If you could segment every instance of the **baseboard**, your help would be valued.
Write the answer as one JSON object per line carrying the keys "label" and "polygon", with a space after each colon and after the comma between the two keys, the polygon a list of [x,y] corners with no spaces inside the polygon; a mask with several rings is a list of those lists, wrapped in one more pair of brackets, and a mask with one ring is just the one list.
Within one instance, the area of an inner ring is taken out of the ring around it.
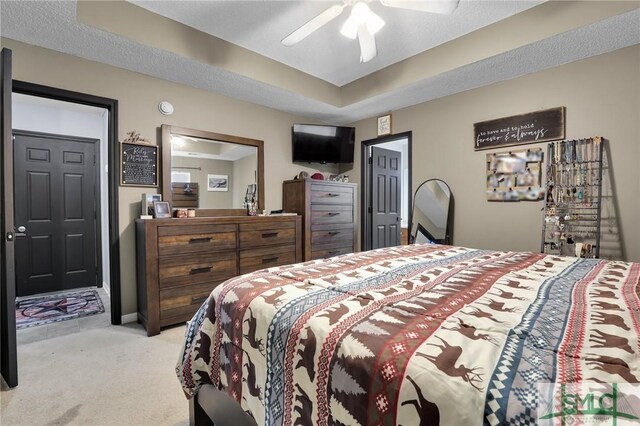
{"label": "baseboard", "polygon": [[123,324],[136,322],[137,320],[137,313],[130,313],[132,314],[127,314],[122,316],[121,319],[121,323]]}

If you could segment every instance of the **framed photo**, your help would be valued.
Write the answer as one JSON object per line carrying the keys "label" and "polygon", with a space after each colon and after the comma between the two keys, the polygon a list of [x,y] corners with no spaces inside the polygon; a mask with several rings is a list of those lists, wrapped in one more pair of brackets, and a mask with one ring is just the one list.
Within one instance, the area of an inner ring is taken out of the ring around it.
{"label": "framed photo", "polygon": [[153,202],[154,212],[154,217],[157,218],[171,218],[171,210],[168,202],[164,201],[155,201]]}
{"label": "framed photo", "polygon": [[207,190],[211,192],[214,191],[221,192],[229,190],[229,182],[228,175],[221,175],[207,174]]}
{"label": "framed photo", "polygon": [[380,136],[388,135],[392,134],[392,125],[391,114],[386,114],[388,115],[381,116],[377,118],[377,135]]}
{"label": "framed photo", "polygon": [[153,194],[143,193],[141,203],[141,215],[149,215],[153,216],[154,208],[153,203],[154,201],[158,202],[163,200],[161,194]]}

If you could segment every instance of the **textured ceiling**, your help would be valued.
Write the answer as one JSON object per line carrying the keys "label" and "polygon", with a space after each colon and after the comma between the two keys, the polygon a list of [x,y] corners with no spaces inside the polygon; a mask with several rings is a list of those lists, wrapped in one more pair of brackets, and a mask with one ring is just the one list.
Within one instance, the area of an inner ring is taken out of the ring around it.
{"label": "textured ceiling", "polygon": [[462,0],[452,15],[441,15],[384,7],[377,1],[369,2],[371,9],[385,20],[386,24],[376,36],[378,56],[368,63],[359,63],[360,50],[357,40],[351,40],[339,34],[340,28],[349,15],[350,8],[345,9],[341,15],[294,46],[288,47],[281,44],[280,40],[331,5],[340,4],[341,0],[331,1],[169,1],[129,0],[130,2],[166,17],[243,47],[339,86],[343,85],[419,53],[540,4],[543,0],[500,1]]}
{"label": "textured ceiling", "polygon": [[288,112],[298,115],[336,124],[348,123],[430,100],[549,68],[640,43],[640,8],[615,16],[497,55],[454,69],[343,107],[338,107],[236,74],[222,68],[205,64],[158,48],[150,47],[123,37],[81,24],[76,21],[76,6],[74,1],[0,1],[1,36],[198,88]]}

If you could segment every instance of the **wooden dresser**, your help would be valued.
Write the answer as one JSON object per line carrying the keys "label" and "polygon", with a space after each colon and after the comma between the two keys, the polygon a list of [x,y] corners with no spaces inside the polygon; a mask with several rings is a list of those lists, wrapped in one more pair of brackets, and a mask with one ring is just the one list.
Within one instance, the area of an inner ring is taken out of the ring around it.
{"label": "wooden dresser", "polygon": [[306,179],[290,180],[283,182],[283,209],[287,212],[295,212],[302,216],[303,224],[303,255],[305,261],[310,260],[329,257],[341,254],[355,252],[357,184]]}
{"label": "wooden dresser", "polygon": [[160,328],[189,320],[216,286],[231,277],[269,267],[302,261],[301,216],[252,216],[178,219],[160,219],[136,220],[138,320],[146,327],[148,337],[160,333]]}

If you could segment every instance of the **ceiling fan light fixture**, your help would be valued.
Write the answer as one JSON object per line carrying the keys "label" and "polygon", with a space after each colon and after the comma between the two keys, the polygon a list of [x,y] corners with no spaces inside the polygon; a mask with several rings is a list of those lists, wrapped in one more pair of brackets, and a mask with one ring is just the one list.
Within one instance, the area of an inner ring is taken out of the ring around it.
{"label": "ceiling fan light fixture", "polygon": [[340,30],[341,34],[350,39],[355,39],[357,36],[357,32],[358,28],[350,18],[348,18],[345,22]]}
{"label": "ceiling fan light fixture", "polygon": [[365,24],[361,24],[359,28],[358,34],[358,38],[360,46],[361,53],[360,57],[360,61],[363,63],[369,62],[371,60],[377,55],[377,50],[374,35],[369,32]]}
{"label": "ceiling fan light fixture", "polygon": [[370,9],[364,2],[357,2],[352,8],[350,15],[341,28],[341,34],[348,38],[353,39],[357,37],[360,25],[364,24],[371,35],[375,34],[383,27],[385,23],[383,19],[373,12]]}
{"label": "ceiling fan light fixture", "polygon": [[371,13],[368,20],[367,21],[367,28],[370,34],[374,35],[384,27],[385,23],[383,19],[376,14],[372,12]]}

